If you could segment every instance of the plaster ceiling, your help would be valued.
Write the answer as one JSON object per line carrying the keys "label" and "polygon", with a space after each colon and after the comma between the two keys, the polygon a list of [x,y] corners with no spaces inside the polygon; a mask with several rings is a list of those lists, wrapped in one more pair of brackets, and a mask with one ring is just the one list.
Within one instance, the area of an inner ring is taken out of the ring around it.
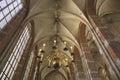
{"label": "plaster ceiling", "polygon": [[[30,21],[32,20],[34,23],[34,45],[36,45],[37,44],[40,48],[44,42],[45,43],[47,44],[47,49],[49,52],[51,45],[52,47],[53,40],[57,38],[55,37],[58,37],[57,40],[59,42],[59,46],[61,47],[63,46],[62,42],[59,41],[62,41],[60,40],[69,42],[69,46],[76,46],[75,43],[76,41],[77,43],[78,31],[78,30],[80,22],[84,22],[84,17],[82,12],[79,7],[81,6],[81,7],[83,11],[84,4],[83,6],[82,2],[80,6],[80,3],[77,3],[79,1],[77,0],[45,0],[31,0],[30,6],[30,10],[28,16],[27,15],[27,20]],[[43,72],[42,73],[43,76],[47,75],[49,72],[53,71],[53,69],[49,70],[46,68],[44,68],[46,63],[44,63],[41,68]],[[63,68],[59,71],[65,76],[67,75],[64,75],[68,69]],[[83,0],[80,1],[84,2]],[[76,2],[77,4],[76,6]],[[44,77],[43,78],[44,80]]]}
{"label": "plaster ceiling", "polygon": [[96,14],[100,15],[98,16],[103,16],[109,14],[113,13],[111,14],[116,13],[120,12],[120,7],[119,3],[120,5],[120,0],[96,0],[95,7],[96,5]]}
{"label": "plaster ceiling", "polygon": [[[46,42],[47,46],[46,48],[49,52],[51,45],[52,47],[53,40],[57,38],[55,37],[58,37],[57,40],[59,43],[60,47],[63,47],[63,44],[59,41],[66,41],[70,43],[69,46],[76,46],[78,34],[78,30],[80,22],[82,22],[86,24],[88,26],[90,26],[89,23],[85,17],[83,13],[84,13],[85,4],[85,0],[30,0],[30,10],[28,15],[26,19],[28,22],[32,20],[34,23],[34,43],[32,44],[36,45],[37,44],[40,48],[44,42],[45,44]],[[95,3],[96,9],[96,15],[97,13],[100,17],[101,16],[111,13],[115,12],[119,12],[120,8],[118,2],[115,3],[114,0],[94,0],[97,2]],[[55,70],[53,69],[47,69],[49,68],[45,67],[46,63],[45,63],[41,66],[42,76],[43,76],[42,78],[43,80],[46,79],[44,78],[49,79],[50,76],[54,75],[54,73],[57,74],[55,73],[57,72],[53,72],[53,74],[49,74],[51,72]],[[69,73],[68,69],[64,68],[60,68],[62,69],[58,71],[62,74],[58,73],[57,76],[62,78],[60,79],[62,80],[64,80],[66,78],[68,80],[66,76],[67,76],[67,70]],[[112,8],[108,6],[112,5],[110,4],[115,4],[111,6],[113,7]],[[64,79],[62,79],[63,77],[63,76],[60,75],[64,75],[64,78]],[[118,1],[120,0],[116,0]],[[52,80],[52,78],[50,79]]]}
{"label": "plaster ceiling", "polygon": [[[77,39],[78,28],[80,23],[84,17],[83,16],[82,12],[81,11],[77,6],[72,0],[38,0],[36,3],[35,1],[33,6],[32,4],[31,7],[29,14],[27,18],[29,18],[29,19],[34,21],[35,27],[34,31],[35,36],[34,43],[38,42],[42,39],[46,37],[45,36],[49,38],[48,41],[52,39],[55,35],[59,35],[61,37],[65,36],[70,37],[68,38],[74,41]],[[49,6],[46,6],[47,5]],[[57,20],[59,21],[56,21]]]}

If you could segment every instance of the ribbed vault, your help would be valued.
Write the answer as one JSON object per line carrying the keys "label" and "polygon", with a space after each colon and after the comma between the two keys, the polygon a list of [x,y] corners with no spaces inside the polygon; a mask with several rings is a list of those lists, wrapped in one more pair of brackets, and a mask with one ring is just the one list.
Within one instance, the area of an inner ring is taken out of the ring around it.
{"label": "ribbed vault", "polygon": [[[47,47],[46,48],[47,51],[51,50],[52,44],[53,44],[53,40],[57,38],[59,45],[59,46],[63,47],[64,46],[61,41],[65,41],[69,42],[68,46],[78,46],[77,38],[78,36],[78,30],[80,22],[82,22],[84,23],[86,19],[85,19],[83,14],[79,7],[81,5],[79,4],[76,5],[77,0],[74,1],[74,2],[71,0],[38,0],[36,1],[31,3],[30,8],[29,14],[26,19],[28,22],[32,20],[34,23],[34,46],[38,45],[38,47],[41,47],[43,43],[46,43]],[[48,69],[46,65],[48,64],[45,62],[40,66],[41,74],[41,79],[43,79],[44,80],[45,78],[48,79],[49,75],[53,75],[48,73],[50,73],[55,70],[53,69]],[[65,79],[66,80],[68,80],[68,75],[69,69],[62,67],[64,68],[59,69],[58,77],[60,73],[64,76]],[[83,9],[83,3],[81,8]],[[67,53],[68,55],[70,54],[68,53]],[[63,80],[65,80],[64,79],[60,79]],[[48,51],[47,53],[49,53]],[[62,48],[61,49],[62,51]]]}

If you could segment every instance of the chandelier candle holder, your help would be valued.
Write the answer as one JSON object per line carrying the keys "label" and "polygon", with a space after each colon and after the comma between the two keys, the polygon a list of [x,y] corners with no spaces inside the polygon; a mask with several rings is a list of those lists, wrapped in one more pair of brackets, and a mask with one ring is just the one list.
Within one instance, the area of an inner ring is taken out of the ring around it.
{"label": "chandelier candle holder", "polygon": [[[47,62],[48,64],[48,68],[52,68],[52,67],[57,70],[61,67],[68,67],[71,62],[74,62],[74,58],[73,47],[67,48],[67,42],[63,42],[65,46],[62,51],[60,48],[59,50],[57,43],[56,42],[58,41],[54,40],[53,47],[52,46],[52,51],[50,51],[47,53],[46,54],[45,48],[46,44],[45,43],[43,44],[41,49],[39,49],[39,51],[38,55],[40,58],[40,63]],[[68,55],[69,54],[71,55]]]}
{"label": "chandelier candle holder", "polygon": [[66,51],[68,51],[67,44],[67,42],[64,42],[65,46],[63,50]]}
{"label": "chandelier candle holder", "polygon": [[69,65],[72,60],[70,57],[61,51],[57,49],[56,50],[51,52],[51,53],[48,54],[50,55],[47,55],[45,60],[48,60],[48,68],[54,67],[54,69],[58,69],[63,66],[68,67],[68,63]]}
{"label": "chandelier candle holder", "polygon": [[56,42],[56,40],[54,40],[54,44],[52,48],[55,49],[57,49]]}
{"label": "chandelier candle holder", "polygon": [[71,50],[72,62],[74,62],[74,58],[73,47],[71,45],[70,50]]}
{"label": "chandelier candle holder", "polygon": [[40,48],[38,55],[40,62],[41,64],[43,60],[43,55],[44,57],[43,53],[45,53],[45,51],[41,49]]}

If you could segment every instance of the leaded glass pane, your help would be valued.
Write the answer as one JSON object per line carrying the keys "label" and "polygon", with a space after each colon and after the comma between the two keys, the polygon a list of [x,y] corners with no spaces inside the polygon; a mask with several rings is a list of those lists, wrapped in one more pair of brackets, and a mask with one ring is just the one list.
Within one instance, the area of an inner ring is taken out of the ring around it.
{"label": "leaded glass pane", "polygon": [[11,19],[12,18],[10,14],[9,13],[6,17],[7,22],[9,22]]}
{"label": "leaded glass pane", "polygon": [[23,6],[23,4],[20,4],[19,6],[20,10]]}
{"label": "leaded glass pane", "polygon": [[6,76],[7,75],[3,75],[2,79],[0,80],[5,80]]}
{"label": "leaded glass pane", "polygon": [[[23,4],[22,5],[21,0],[1,0],[0,3],[0,26],[1,24],[0,28],[2,28],[6,25],[4,24],[8,24],[5,22],[7,21],[8,23],[10,21],[12,17],[13,17],[18,13],[21,8],[22,10]],[[4,17],[5,19],[3,19]],[[6,21],[5,20],[6,19]]]}
{"label": "leaded glass pane", "polygon": [[3,8],[6,6],[7,6],[7,4],[5,0],[1,0],[3,1],[0,1],[0,7]]}
{"label": "leaded glass pane", "polygon": [[16,1],[13,3],[15,8],[17,5],[17,1]]}
{"label": "leaded glass pane", "polygon": [[19,12],[19,8],[17,7],[15,8],[16,12]]}
{"label": "leaded glass pane", "polygon": [[14,17],[16,13],[14,9],[11,13],[12,16]]}
{"label": "leaded glass pane", "polygon": [[0,12],[0,20],[4,17],[2,12]]}
{"label": "leaded glass pane", "polygon": [[15,57],[13,55],[12,58],[10,60],[10,64],[13,64]]}
{"label": "leaded glass pane", "polygon": [[5,19],[3,19],[0,23],[0,28],[3,28],[6,24],[7,23]]}
{"label": "leaded glass pane", "polygon": [[0,79],[2,77],[3,73],[2,71],[0,74]]}
{"label": "leaded glass pane", "polygon": [[6,75],[8,73],[10,68],[11,68],[11,65],[7,65],[7,67],[4,72]]}
{"label": "leaded glass pane", "polygon": [[8,4],[12,2],[12,0],[7,0],[7,2]]}
{"label": "leaded glass pane", "polygon": [[17,0],[19,5],[20,2],[21,4],[21,0]]}
{"label": "leaded glass pane", "polygon": [[3,11],[4,15],[7,15],[9,12],[9,10],[7,6]]}
{"label": "leaded glass pane", "polygon": [[9,7],[10,11],[12,11],[14,9],[13,4],[10,4]]}

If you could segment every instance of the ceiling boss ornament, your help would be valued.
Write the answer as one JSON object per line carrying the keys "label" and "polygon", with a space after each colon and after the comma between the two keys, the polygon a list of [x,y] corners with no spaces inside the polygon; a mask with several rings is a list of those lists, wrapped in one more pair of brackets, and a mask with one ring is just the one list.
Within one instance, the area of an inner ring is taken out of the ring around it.
{"label": "ceiling boss ornament", "polygon": [[[45,51],[46,53],[45,49],[46,45],[47,44],[43,43],[42,48],[39,49],[38,54],[39,60],[42,65],[43,62],[47,62],[48,69],[49,68],[53,68],[57,70],[62,67],[69,67],[69,66],[73,61],[74,63],[74,58],[73,47],[71,47],[67,48],[67,42],[63,42],[63,44],[66,46],[62,49],[64,50],[60,50],[57,46],[59,45],[56,44],[56,40],[54,40],[54,45],[53,43],[52,51],[48,51],[50,52],[46,54]],[[69,52],[70,55],[68,55]]]}

